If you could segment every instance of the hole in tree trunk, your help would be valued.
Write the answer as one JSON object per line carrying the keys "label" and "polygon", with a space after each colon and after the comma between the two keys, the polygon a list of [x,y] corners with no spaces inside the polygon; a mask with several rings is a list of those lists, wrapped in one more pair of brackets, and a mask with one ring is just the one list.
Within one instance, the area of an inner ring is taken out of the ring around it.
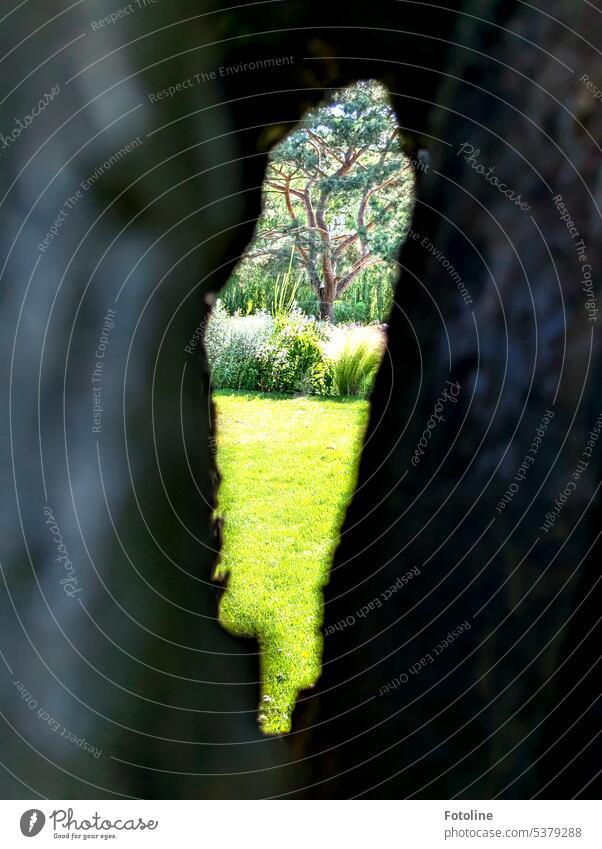
{"label": "hole in tree trunk", "polygon": [[227,585],[220,604],[220,620],[233,634],[257,637],[261,650],[261,698],[258,723],[267,734],[289,731],[291,713],[299,691],[313,685],[319,676],[322,645],[322,589],[327,581],[345,510],[354,490],[360,452],[369,412],[369,394],[387,345],[387,321],[392,307],[397,265],[395,259],[409,223],[414,193],[413,165],[402,153],[398,123],[382,84],[362,80],[355,85],[331,94],[322,107],[310,113],[270,155],[263,187],[263,207],[254,238],[213,309],[204,336],[217,412],[217,463],[221,476],[217,513],[223,524],[223,550],[216,577]]}

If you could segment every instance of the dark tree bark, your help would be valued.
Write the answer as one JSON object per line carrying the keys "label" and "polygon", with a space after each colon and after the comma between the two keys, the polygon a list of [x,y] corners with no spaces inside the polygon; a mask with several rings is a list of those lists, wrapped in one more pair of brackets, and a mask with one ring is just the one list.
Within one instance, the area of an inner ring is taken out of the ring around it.
{"label": "dark tree bark", "polygon": [[[602,20],[597,9],[556,0],[541,14],[523,4],[466,4],[465,9],[505,28],[475,25],[472,37],[464,21],[451,41],[469,46],[451,54],[431,111],[424,117],[402,96],[395,100],[401,123],[422,130],[431,165],[419,178],[413,233],[402,250],[402,270],[389,332],[389,353],[379,374],[356,496],[349,511],[326,595],[324,668],[321,680],[298,709],[321,769],[311,791],[322,795],[451,798],[598,797],[600,791],[599,682],[595,680],[599,656],[601,593],[598,573],[601,451],[593,446],[599,421],[600,337],[597,297],[589,285],[589,271],[600,268],[600,148],[602,112],[581,77],[600,80],[602,69],[595,47],[602,41]],[[412,75],[413,85],[429,100],[430,72]],[[456,404],[445,399],[447,381],[462,387]],[[395,593],[396,581],[416,567],[420,573]],[[442,647],[449,634],[466,621],[470,627]],[[431,419],[443,397],[442,421]],[[436,305],[420,284],[426,280]],[[579,41],[586,32],[594,48]]]}

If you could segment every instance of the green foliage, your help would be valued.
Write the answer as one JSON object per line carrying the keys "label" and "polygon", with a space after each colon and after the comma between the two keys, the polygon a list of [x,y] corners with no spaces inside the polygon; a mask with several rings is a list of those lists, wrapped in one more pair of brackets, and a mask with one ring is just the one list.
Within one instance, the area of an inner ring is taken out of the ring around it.
{"label": "green foliage", "polygon": [[[334,304],[333,321],[339,324],[353,323],[358,324],[385,323],[390,315],[393,299],[392,274],[387,278],[381,268],[366,270]],[[250,315],[264,312],[275,313],[278,300],[282,296],[278,294],[285,271],[276,276],[276,282],[267,276],[266,270],[247,266],[243,279],[239,272],[232,275],[221,296],[224,309],[231,315]],[[290,281],[285,306],[291,305],[309,317],[319,318],[319,302],[316,295],[300,274]],[[294,298],[289,297],[294,290]]]}
{"label": "green foliage", "polygon": [[221,301],[226,312],[231,315],[249,315],[261,312],[270,312],[270,301],[273,291],[273,280],[264,269],[249,267],[242,274],[240,268],[233,273],[221,294]]}
{"label": "green foliage", "polygon": [[309,394],[323,394],[326,390],[326,367],[323,346],[324,336],[317,322],[296,310],[274,316],[264,313],[245,317],[228,315],[220,301],[218,301],[206,328],[204,341],[214,389],[254,390],[276,392],[301,392]]}
{"label": "green foliage", "polygon": [[258,387],[261,391],[274,392],[302,392],[308,394],[320,394],[324,392],[326,370],[322,345],[322,338],[316,321],[296,311],[289,314],[281,314],[276,318],[274,332],[263,353]]}
{"label": "green foliage", "polygon": [[251,264],[239,267],[231,276],[220,297],[223,308],[228,314],[244,316],[265,312],[275,315],[289,312],[298,306],[308,315],[317,315],[317,299],[309,287],[303,284],[303,272],[293,273],[290,261],[289,266],[279,270],[277,262],[270,271],[275,271],[275,277],[270,276],[266,269],[257,267]]}
{"label": "green foliage", "polygon": [[296,279],[292,280],[291,269],[293,260],[294,250],[292,248],[289,264],[286,272],[277,276],[274,286],[271,311],[274,316],[287,317],[295,307],[297,291],[300,283],[300,274]]}
{"label": "green foliage", "polygon": [[[354,281],[350,287],[334,305],[334,317],[335,323],[347,323],[366,324],[375,323],[382,324],[388,321],[393,305],[393,284],[395,269],[391,269],[388,274],[380,267],[367,270]],[[343,312],[339,311],[344,304]],[[345,306],[352,309],[345,310]]]}
{"label": "green foliage", "polygon": [[[286,263],[301,271],[313,294],[332,303],[343,295],[361,274],[377,267],[381,273],[364,277],[372,287],[387,283],[396,253],[408,227],[413,201],[413,172],[400,147],[396,119],[384,88],[373,81],[361,81],[353,86],[333,93],[329,103],[309,114],[300,127],[275,148],[270,157],[264,189],[264,204],[254,243],[243,261],[241,276],[251,284],[256,269],[263,269],[265,279],[274,279]],[[265,309],[266,303],[254,308]]]}
{"label": "green foliage", "polygon": [[358,300],[354,302],[345,300],[335,302],[334,311],[334,322],[337,324],[347,324],[351,323],[362,324],[367,324],[369,319],[369,307],[365,302]]}
{"label": "green foliage", "polygon": [[343,326],[333,327],[315,320],[296,309],[274,316],[262,312],[253,316],[229,316],[219,300],[214,309],[205,333],[205,345],[214,388],[282,393],[293,392],[327,396],[368,395],[382,355],[383,333],[377,327]]}

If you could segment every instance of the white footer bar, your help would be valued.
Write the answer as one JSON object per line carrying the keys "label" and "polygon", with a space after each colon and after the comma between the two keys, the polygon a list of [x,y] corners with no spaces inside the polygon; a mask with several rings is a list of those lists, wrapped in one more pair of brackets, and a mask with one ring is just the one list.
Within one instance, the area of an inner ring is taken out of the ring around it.
{"label": "white footer bar", "polygon": [[378,844],[403,849],[436,849],[440,847],[517,847],[545,846],[560,849],[602,849],[602,806],[595,801],[497,801],[493,802],[405,801],[128,801],[26,801],[0,801],[0,847],[29,846],[34,847],[76,845],[141,847],[241,849],[367,849]]}

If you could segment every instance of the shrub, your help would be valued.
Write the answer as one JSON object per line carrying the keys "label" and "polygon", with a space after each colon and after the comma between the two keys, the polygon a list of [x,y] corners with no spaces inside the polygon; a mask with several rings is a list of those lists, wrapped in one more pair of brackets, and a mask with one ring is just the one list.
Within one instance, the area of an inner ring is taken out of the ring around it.
{"label": "shrub", "polygon": [[249,316],[230,316],[219,300],[212,312],[204,337],[213,386],[217,389],[334,395],[368,395],[382,356],[384,340],[381,330],[375,326],[331,326],[319,322],[296,309],[274,316],[264,312]]}
{"label": "shrub", "polygon": [[367,324],[370,320],[370,309],[368,305],[362,301],[354,301],[340,300],[335,302],[333,309],[333,319],[335,324]]}
{"label": "shrub", "polygon": [[345,324],[353,322],[353,304],[342,300],[337,300],[333,306],[333,320],[335,324]]}
{"label": "shrub", "polygon": [[355,323],[366,324],[369,320],[369,308],[367,304],[362,301],[359,301],[354,304],[353,311],[353,319]]}
{"label": "shrub", "polygon": [[274,319],[265,312],[246,317],[230,317],[219,300],[213,310],[205,331],[204,342],[214,388],[250,390],[257,389],[260,380],[265,349],[274,332]]}
{"label": "shrub", "polygon": [[384,346],[384,339],[380,328],[372,327],[333,328],[330,340],[326,347],[327,365],[327,375],[326,380],[332,395],[352,396],[357,395],[365,396],[369,394],[381,360]]}
{"label": "shrub", "polygon": [[323,348],[324,336],[315,320],[296,310],[274,316],[264,313],[244,317],[228,315],[223,305],[218,300],[206,329],[204,339],[213,386],[220,389],[257,390],[271,392],[288,392],[323,393],[327,391],[325,358]]}
{"label": "shrub", "polygon": [[280,315],[276,318],[274,332],[263,353],[262,367],[259,388],[264,391],[279,392],[287,392],[296,391],[317,394],[325,391],[325,376],[326,370],[323,347],[323,337],[315,320],[293,309],[290,313]]}

